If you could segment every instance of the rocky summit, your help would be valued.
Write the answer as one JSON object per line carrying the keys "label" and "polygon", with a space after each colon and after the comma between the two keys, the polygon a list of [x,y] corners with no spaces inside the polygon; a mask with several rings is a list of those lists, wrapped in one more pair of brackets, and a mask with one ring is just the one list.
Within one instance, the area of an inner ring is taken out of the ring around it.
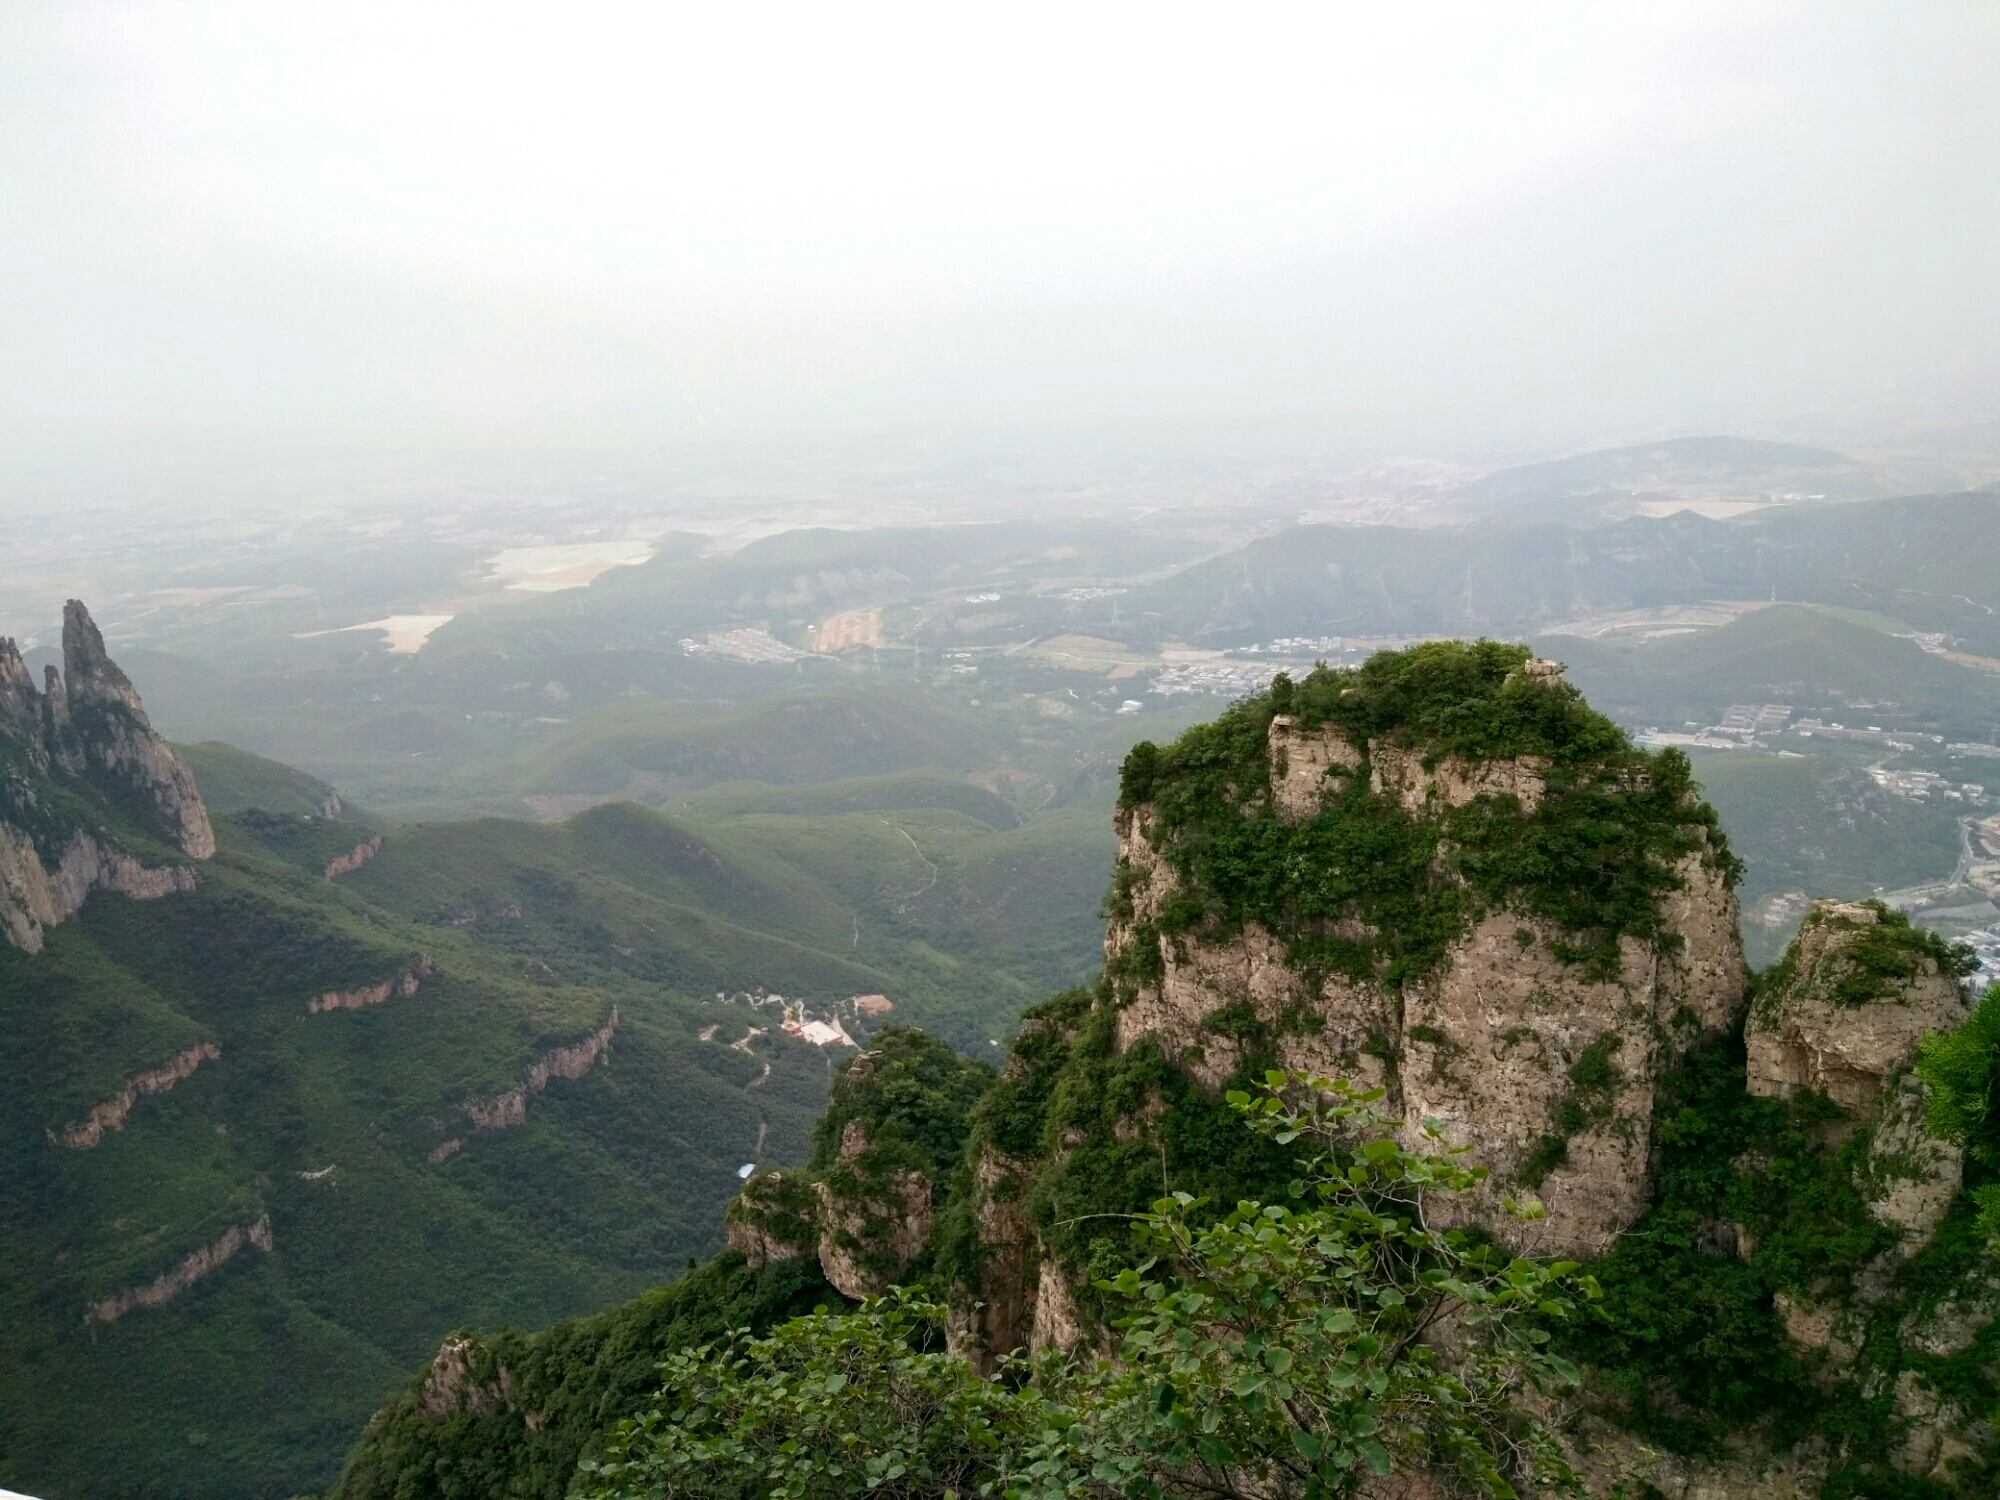
{"label": "rocky summit", "polygon": [[216,850],[208,812],[189,770],[153,729],[133,683],[110,658],[98,628],[81,602],[71,599],[64,610],[62,671],[50,665],[38,690],[14,640],[0,638],[0,929],[14,946],[39,952],[44,930],[73,916],[94,889],[145,899],[192,888],[194,876],[184,864],[159,862],[163,855],[208,860]]}

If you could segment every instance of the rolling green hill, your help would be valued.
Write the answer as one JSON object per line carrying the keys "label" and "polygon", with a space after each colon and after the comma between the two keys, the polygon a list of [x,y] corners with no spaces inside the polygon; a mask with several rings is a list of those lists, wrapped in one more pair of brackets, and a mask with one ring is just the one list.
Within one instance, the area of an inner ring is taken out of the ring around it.
{"label": "rolling green hill", "polygon": [[614,704],[591,712],[565,728],[528,764],[522,791],[645,792],[655,797],[729,781],[748,780],[784,785],[819,783],[929,767],[964,771],[982,765],[993,751],[969,718],[945,704],[913,702],[901,694],[846,689],[797,698],[765,698],[719,712],[705,712],[683,705],[643,702]]}
{"label": "rolling green hill", "polygon": [[1569,636],[1540,638],[1537,648],[1568,663],[1571,677],[1611,714],[1630,724],[1711,724],[1728,703],[1787,702],[1800,714],[1829,712],[1838,720],[1845,709],[1868,704],[1878,710],[1871,720],[1945,735],[1947,739],[1987,740],[2000,720],[2000,674],[1922,651],[1916,644],[1827,608],[1782,603],[1751,612],[1718,629],[1617,647]]}
{"label": "rolling green hill", "polygon": [[[1798,504],[1727,522],[1682,512],[1655,519],[1636,517],[1594,528],[1537,521],[1454,530],[1300,525],[1119,597],[1119,615],[1143,632],[1214,646],[1242,645],[1284,634],[1527,634],[1580,616],[1707,599],[1787,600],[1869,610],[1963,638],[1974,652],[2000,655],[2000,598],[1992,587],[2000,557],[2000,496],[1979,492],[1831,504]],[[1110,600],[1090,628],[1109,630]]]}

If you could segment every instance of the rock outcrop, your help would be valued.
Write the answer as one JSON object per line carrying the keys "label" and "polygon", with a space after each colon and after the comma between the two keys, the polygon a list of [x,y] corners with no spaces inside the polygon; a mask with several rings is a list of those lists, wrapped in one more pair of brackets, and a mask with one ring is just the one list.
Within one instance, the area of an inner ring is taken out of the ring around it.
{"label": "rock outcrop", "polygon": [[1957,978],[1941,969],[1935,939],[1877,903],[1815,901],[1791,949],[1752,1007],[1745,1029],[1750,1092],[1780,1099],[1800,1088],[1813,1088],[1855,1115],[1872,1109],[1894,1072],[1909,1063],[1923,1034],[1955,1028],[1970,1014],[1971,1002]]}
{"label": "rock outcrop", "polygon": [[208,859],[216,850],[208,812],[191,774],[152,727],[131,680],[109,658],[100,632],[80,600],[65,605],[63,630],[64,690],[70,723],[86,770],[122,784],[171,842],[192,858]]}
{"label": "rock outcrop", "polygon": [[0,930],[16,947],[39,952],[45,929],[72,917],[92,890],[146,899],[192,888],[194,875],[183,866],[147,866],[121,845],[120,828],[134,825],[195,861],[210,858],[216,848],[208,813],[190,772],[155,731],[129,678],[108,658],[101,634],[81,602],[70,601],[64,612],[62,674],[50,667],[39,692],[13,640],[0,639]]}
{"label": "rock outcrop", "polygon": [[93,1107],[84,1121],[66,1126],[59,1138],[53,1130],[49,1132],[50,1139],[71,1148],[86,1149],[98,1146],[107,1132],[120,1129],[140,1096],[163,1092],[193,1074],[202,1062],[220,1058],[219,1048],[213,1043],[203,1042],[185,1049],[164,1064],[136,1073],[109,1099]]}
{"label": "rock outcrop", "polygon": [[268,1253],[274,1246],[269,1218],[264,1216],[251,1223],[232,1225],[214,1241],[190,1253],[172,1269],[143,1285],[129,1288],[90,1304],[85,1316],[85,1322],[111,1322],[136,1309],[157,1307],[173,1300],[199,1280],[217,1270],[247,1246]]}
{"label": "rock outcrop", "polygon": [[759,1270],[772,1263],[818,1254],[820,1201],[813,1182],[807,1172],[773,1170],[754,1174],[725,1210],[725,1239],[728,1246],[742,1254],[751,1268]]}
{"label": "rock outcrop", "polygon": [[12,944],[30,953],[42,950],[45,930],[74,916],[94,890],[136,899],[153,899],[194,889],[197,880],[192,870],[178,865],[148,866],[108,841],[81,828],[66,830],[67,840],[58,844],[60,853],[49,859],[28,832],[0,821],[0,929]]}
{"label": "rock outcrop", "polygon": [[[550,1050],[533,1063],[518,1086],[495,1096],[470,1100],[459,1106],[458,1113],[474,1133],[508,1128],[525,1121],[528,1097],[543,1090],[552,1078],[580,1079],[605,1055],[621,1019],[615,1005],[608,1020],[593,1033],[576,1043]],[[465,1147],[466,1135],[449,1137],[431,1149],[426,1158],[433,1164],[441,1163]]]}
{"label": "rock outcrop", "polygon": [[882,1292],[925,1249],[931,1229],[931,1184],[925,1173],[913,1167],[889,1168],[868,1174],[862,1161],[870,1145],[865,1131],[850,1131],[842,1146],[841,1175],[813,1183],[820,1209],[817,1254],[826,1281],[851,1299]]}
{"label": "rock outcrop", "polygon": [[834,1166],[820,1174],[768,1172],[753,1176],[725,1214],[726,1240],[754,1267],[807,1255],[815,1256],[828,1283],[846,1296],[855,1299],[885,1291],[926,1248],[932,1227],[932,1183],[921,1168],[883,1164],[871,1158],[869,1133],[858,1119],[845,1127]]}
{"label": "rock outcrop", "polygon": [[813,1160],[805,1170],[765,1171],[752,1176],[724,1214],[728,1243],[754,1267],[807,1256],[815,1257],[827,1282],[849,1298],[880,1293],[917,1265],[930,1249],[934,1202],[951,1176],[968,1130],[968,1112],[992,1078],[992,1071],[911,1027],[889,1026],[876,1035],[874,1047],[850,1060],[835,1080],[827,1113],[819,1123]]}
{"label": "rock outcrop", "polygon": [[411,997],[418,993],[422,980],[435,972],[435,967],[427,956],[415,964],[396,972],[372,985],[362,986],[347,990],[333,989],[312,997],[308,1002],[308,1013],[317,1014],[329,1011],[359,1009],[382,1003],[393,996]]}
{"label": "rock outcrop", "polygon": [[[1695,1038],[1727,1029],[1741,1013],[1746,975],[1737,928],[1737,902],[1722,871],[1695,852],[1680,859],[1661,905],[1667,942],[1620,939],[1616,973],[1599,977],[1560,956],[1566,934],[1543,917],[1512,909],[1489,910],[1455,939],[1430,973],[1400,989],[1294,965],[1281,941],[1254,921],[1220,943],[1151,935],[1182,889],[1173,864],[1155,842],[1152,809],[1144,805],[1119,812],[1115,828],[1132,909],[1109,925],[1105,950],[1114,958],[1135,943],[1158,945],[1157,979],[1142,984],[1115,1019],[1119,1051],[1149,1037],[1198,1081],[1216,1087],[1242,1063],[1245,1030],[1270,1039],[1278,1064],[1295,1072],[1347,1076],[1388,1090],[1384,1107],[1402,1118],[1412,1146],[1429,1120],[1492,1172],[1487,1187],[1469,1197],[1481,1224],[1498,1232],[1510,1223],[1501,1200],[1534,1191],[1548,1208],[1539,1243],[1548,1253],[1595,1256],[1638,1216],[1645,1203],[1653,1082]],[[1314,815],[1347,775],[1369,766],[1370,790],[1414,814],[1466,806],[1481,797],[1510,797],[1525,817],[1540,803],[1546,766],[1534,760],[1424,757],[1417,747],[1351,744],[1331,724],[1309,733],[1279,715],[1269,728],[1273,807],[1290,820]]]}
{"label": "rock outcrop", "polygon": [[[324,872],[326,879],[330,881],[342,875],[350,873],[362,867],[379,852],[382,846],[382,836],[378,833],[359,843],[351,850],[330,860]],[[338,798],[329,795],[328,802],[338,806]]]}

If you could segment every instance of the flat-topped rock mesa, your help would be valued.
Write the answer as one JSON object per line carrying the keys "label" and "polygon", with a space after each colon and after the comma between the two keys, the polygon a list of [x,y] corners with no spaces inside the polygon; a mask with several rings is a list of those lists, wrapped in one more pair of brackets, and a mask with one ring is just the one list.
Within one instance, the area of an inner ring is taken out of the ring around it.
{"label": "flat-topped rock mesa", "polygon": [[152,727],[133,683],[108,657],[101,634],[82,602],[71,600],[64,609],[62,672],[50,666],[38,690],[14,640],[0,638],[0,929],[16,947],[38,952],[44,930],[73,916],[93,889],[145,900],[192,888],[194,876],[184,865],[148,865],[125,845],[130,830],[141,844],[153,839],[194,860],[206,860],[216,851],[209,815],[191,773]]}

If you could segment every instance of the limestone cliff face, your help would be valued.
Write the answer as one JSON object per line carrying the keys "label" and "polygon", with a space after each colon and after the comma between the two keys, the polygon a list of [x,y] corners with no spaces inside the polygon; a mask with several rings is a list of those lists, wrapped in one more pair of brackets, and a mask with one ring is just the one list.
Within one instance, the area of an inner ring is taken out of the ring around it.
{"label": "limestone cliff face", "polygon": [[869,1134],[857,1119],[844,1130],[836,1172],[813,1183],[819,1209],[818,1259],[827,1281],[847,1296],[856,1298],[885,1291],[926,1246],[931,1230],[931,1184],[925,1172],[913,1166],[885,1166],[869,1172]]}
{"label": "limestone cliff face", "polygon": [[418,993],[422,980],[435,972],[435,967],[427,956],[415,964],[390,975],[374,984],[346,990],[330,990],[309,998],[308,1013],[317,1014],[329,1011],[359,1009],[382,1003],[393,996],[411,997]]}
{"label": "limestone cliff face", "polygon": [[152,899],[195,888],[195,873],[183,866],[146,866],[111,843],[80,828],[70,830],[57,855],[46,861],[34,838],[23,830],[0,821],[0,927],[9,942],[29,952],[41,951],[44,930],[76,915],[92,891],[115,893],[134,899]]}
{"label": "limestone cliff face", "polygon": [[217,1059],[221,1053],[215,1043],[203,1042],[185,1049],[163,1064],[136,1073],[109,1099],[94,1106],[85,1120],[67,1126],[58,1138],[52,1130],[49,1137],[70,1148],[89,1149],[99,1145],[107,1132],[120,1129],[140,1096],[164,1092],[194,1073],[203,1062]]}
{"label": "limestone cliff face", "polygon": [[876,1035],[872,1049],[850,1059],[834,1082],[827,1113],[819,1123],[812,1162],[805,1169],[761,1172],[751,1177],[725,1214],[727,1240],[755,1269],[786,1259],[815,1257],[827,1282],[852,1299],[882,1292],[915,1269],[931,1248],[934,1203],[952,1177],[968,1130],[968,1112],[993,1077],[991,1070],[912,1028],[889,1025]]}
{"label": "limestone cliff face", "polygon": [[[1281,1065],[1295,1072],[1348,1076],[1386,1089],[1386,1110],[1401,1117],[1413,1146],[1430,1120],[1492,1172],[1469,1206],[1487,1228],[1509,1228],[1501,1198],[1535,1192],[1547,1207],[1539,1242],[1549,1254],[1598,1255],[1644,1208],[1653,1083],[1694,1038],[1726,1029],[1741,1015],[1746,975],[1737,928],[1737,902],[1722,873],[1694,853],[1680,860],[1661,906],[1669,942],[1620,941],[1617,974],[1601,979],[1557,956],[1564,934],[1543,918],[1511,910],[1490,911],[1457,937],[1428,974],[1399,988],[1294,967],[1282,943],[1254,922],[1223,943],[1148,935],[1179,891],[1179,878],[1154,841],[1152,810],[1145,805],[1119,813],[1116,826],[1132,911],[1107,930],[1106,953],[1116,956],[1134,943],[1158,943],[1158,972],[1116,1016],[1118,1050],[1150,1037],[1193,1078],[1215,1087],[1243,1060],[1242,1025],[1217,1029],[1220,1012],[1261,1023]],[[1293,822],[1316,814],[1342,772],[1370,765],[1370,788],[1414,813],[1498,794],[1514,798],[1524,815],[1539,803],[1545,766],[1534,761],[1439,758],[1428,766],[1417,751],[1393,745],[1352,746],[1332,726],[1306,733],[1281,715],[1270,726],[1273,806]]]}
{"label": "limestone cliff face", "polygon": [[1798,1088],[1814,1088],[1851,1112],[1864,1113],[1874,1105],[1894,1071],[1909,1063],[1923,1034],[1958,1027],[1971,1011],[1971,1000],[1955,977],[1941,971],[1937,955],[1924,949],[1914,928],[1873,903],[1815,901],[1781,967],[1752,1010],[1745,1029],[1750,1092],[1765,1097],[1785,1097]]}
{"label": "limestone cliff face", "polygon": [[191,774],[153,730],[133,684],[106,654],[101,634],[80,601],[65,607],[62,674],[51,668],[38,692],[14,642],[0,638],[0,930],[14,946],[38,952],[44,929],[73,916],[93,889],[146,899],[192,888],[194,875],[183,866],[144,866],[107,829],[133,821],[193,860],[208,859],[216,848],[208,814]]}
{"label": "limestone cliff face", "polygon": [[216,850],[208,812],[190,772],[153,730],[133,683],[109,658],[100,632],[81,602],[72,600],[65,607],[63,632],[64,686],[69,716],[86,768],[124,786],[160,826],[169,840],[193,859],[208,859]]}
{"label": "limestone cliff face", "polygon": [[818,1176],[773,1171],[755,1175],[725,1213],[726,1241],[754,1267],[809,1255],[815,1256],[828,1283],[850,1299],[883,1292],[925,1250],[932,1227],[932,1185],[927,1174],[917,1167],[882,1164],[871,1160],[869,1133],[857,1119],[845,1127],[834,1168]]}

